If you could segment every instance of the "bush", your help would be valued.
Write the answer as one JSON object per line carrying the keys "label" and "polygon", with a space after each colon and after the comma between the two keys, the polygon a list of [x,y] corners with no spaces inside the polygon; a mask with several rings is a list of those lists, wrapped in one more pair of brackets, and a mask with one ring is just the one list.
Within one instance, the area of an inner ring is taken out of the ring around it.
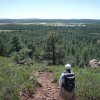
{"label": "bush", "polygon": [[18,100],[19,98],[19,94],[21,90],[22,92],[22,89],[28,88],[29,91],[32,87],[34,87],[36,83],[34,82],[36,81],[34,77],[33,76],[33,80],[30,80],[30,74],[32,73],[31,70],[32,72],[31,68],[27,69],[25,69],[25,68],[18,65],[16,65],[12,63],[11,64],[11,59],[7,58],[0,57],[0,99],[14,100]]}
{"label": "bush", "polygon": [[[18,52],[16,52],[12,53],[11,57],[13,58],[15,62],[17,62],[19,64],[25,64],[25,62],[29,62],[29,53],[32,51],[30,49],[24,48],[22,49]],[[31,58],[30,57],[30,59],[31,59]]]}

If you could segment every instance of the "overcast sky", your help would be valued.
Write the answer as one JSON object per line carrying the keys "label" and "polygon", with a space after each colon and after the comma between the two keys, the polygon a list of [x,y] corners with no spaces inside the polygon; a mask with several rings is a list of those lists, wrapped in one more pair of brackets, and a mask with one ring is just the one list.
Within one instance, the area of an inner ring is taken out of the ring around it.
{"label": "overcast sky", "polygon": [[80,19],[100,19],[100,0],[0,0],[0,18],[35,18],[52,19],[73,19],[71,18]]}

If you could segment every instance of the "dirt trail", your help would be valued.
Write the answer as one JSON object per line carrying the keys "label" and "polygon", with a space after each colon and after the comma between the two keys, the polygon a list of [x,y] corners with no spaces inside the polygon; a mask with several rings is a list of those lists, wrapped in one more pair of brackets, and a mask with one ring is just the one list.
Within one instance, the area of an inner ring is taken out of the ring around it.
{"label": "dirt trail", "polygon": [[29,100],[61,100],[60,96],[59,95],[59,89],[57,83],[54,83],[53,80],[52,73],[50,72],[45,72],[39,71],[41,72],[36,72],[35,74],[37,78],[37,82],[38,81],[40,85],[35,92],[32,99]]}

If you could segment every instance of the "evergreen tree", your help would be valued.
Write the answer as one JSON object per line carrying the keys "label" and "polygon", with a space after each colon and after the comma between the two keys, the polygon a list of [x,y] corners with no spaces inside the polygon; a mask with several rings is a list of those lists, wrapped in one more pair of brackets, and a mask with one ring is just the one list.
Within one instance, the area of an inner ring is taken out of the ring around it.
{"label": "evergreen tree", "polygon": [[2,38],[0,38],[0,56],[3,56],[5,52],[5,48]]}
{"label": "evergreen tree", "polygon": [[11,52],[19,52],[21,48],[21,45],[19,41],[19,37],[18,36],[14,36],[12,37],[11,46]]}
{"label": "evergreen tree", "polygon": [[28,49],[30,49],[29,57],[33,58],[35,50],[35,47],[33,43],[29,43],[28,45]]}
{"label": "evergreen tree", "polygon": [[55,65],[56,63],[56,58],[57,60],[56,56],[56,52],[57,46],[59,39],[59,37],[57,33],[53,31],[49,31],[51,32],[48,32],[46,39],[45,43],[46,41],[46,59],[49,59],[47,60],[52,61],[52,64]]}

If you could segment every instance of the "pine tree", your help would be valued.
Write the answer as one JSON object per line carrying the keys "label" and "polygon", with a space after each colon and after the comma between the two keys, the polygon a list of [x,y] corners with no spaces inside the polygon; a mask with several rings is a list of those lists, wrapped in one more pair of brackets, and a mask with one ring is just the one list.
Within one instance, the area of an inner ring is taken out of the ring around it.
{"label": "pine tree", "polygon": [[56,55],[56,51],[59,38],[58,34],[56,32],[52,31],[48,32],[46,39],[45,43],[46,41],[46,51],[45,49],[46,53],[46,59],[48,59],[48,61],[52,61],[52,64],[55,65],[56,63],[56,58],[57,60]]}
{"label": "pine tree", "polygon": [[21,45],[19,41],[19,37],[17,36],[13,36],[11,43],[11,52],[19,52],[21,48]]}

